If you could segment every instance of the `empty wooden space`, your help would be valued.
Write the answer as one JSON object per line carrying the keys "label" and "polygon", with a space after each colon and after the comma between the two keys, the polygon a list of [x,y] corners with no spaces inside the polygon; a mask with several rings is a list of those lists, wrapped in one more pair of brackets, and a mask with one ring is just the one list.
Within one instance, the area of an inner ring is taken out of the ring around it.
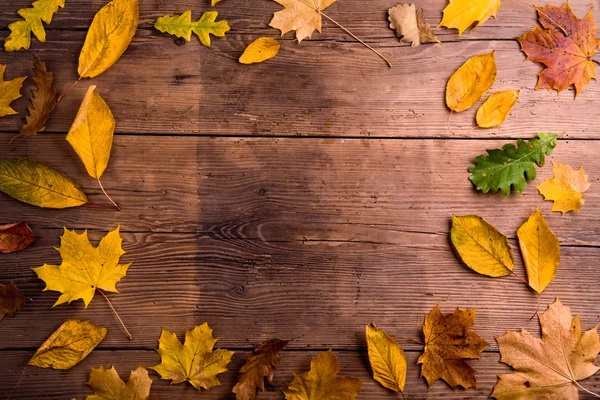
{"label": "empty wooden space", "polygon": [[[537,206],[561,241],[562,259],[556,279],[540,298],[543,309],[557,297],[581,315],[585,330],[600,322],[597,290],[600,284],[600,112],[600,83],[594,81],[574,100],[573,88],[559,94],[534,89],[541,66],[527,61],[514,38],[536,26],[536,12],[515,0],[505,0],[497,18],[462,36],[444,28],[435,31],[444,44],[428,44],[414,48],[399,42],[388,27],[386,12],[397,0],[338,0],[328,13],[391,59],[393,69],[326,20],[322,33],[298,44],[290,33],[283,38],[281,54],[266,63],[246,67],[236,61],[244,47],[259,36],[279,37],[277,31],[267,26],[273,13],[282,7],[270,0],[225,0],[216,8],[233,29],[223,38],[214,38],[212,48],[202,47],[195,37],[183,46],[152,28],[155,18],[192,9],[193,19],[210,9],[208,0],[140,0],[140,26],[132,43],[118,63],[100,77],[80,82],[57,107],[44,133],[8,142],[20,129],[32,85],[29,79],[14,106],[20,115],[0,119],[0,158],[29,157],[49,164],[80,183],[93,202],[104,202],[102,194],[64,138],[88,86],[93,83],[114,112],[118,124],[111,159],[103,178],[104,187],[123,208],[121,212],[90,207],[51,211],[26,205],[0,193],[0,224],[27,221],[40,238],[29,250],[0,257],[0,284],[12,279],[30,300],[21,312],[0,322],[0,399],[10,394],[31,354],[67,318],[89,319],[110,329],[107,338],[84,361],[68,372],[28,368],[14,399],[81,399],[93,392],[85,385],[91,368],[115,366],[123,378],[137,366],[158,364],[157,341],[162,327],[183,336],[185,329],[208,321],[221,347],[236,351],[228,372],[219,376],[222,385],[200,394],[188,387],[187,398],[232,399],[236,375],[249,351],[269,338],[293,339],[262,399],[283,399],[280,389],[297,373],[307,370],[312,356],[331,348],[338,356],[343,374],[364,380],[359,399],[400,398],[371,379],[363,328],[372,321],[395,336],[420,341],[424,317],[436,304],[446,313],[458,308],[477,308],[476,330],[491,344],[480,359],[468,362],[477,370],[478,390],[453,390],[440,380],[428,391],[416,362],[422,347],[400,338],[410,363],[405,394],[408,399],[484,399],[491,393],[497,374],[510,371],[500,360],[495,337],[522,327],[539,336],[536,295],[515,277],[490,278],[475,274],[458,261],[448,241],[451,215],[479,214],[515,241],[516,231]],[[549,161],[523,195],[479,194],[467,178],[474,158],[486,150],[543,132],[564,133],[549,160],[585,167],[592,184],[580,215],[553,213],[534,187],[552,174]],[[86,310],[81,301],[51,308],[59,294],[48,291],[30,268],[61,261],[56,250],[63,227],[88,231],[93,242],[120,225],[126,253],[121,260],[134,263],[110,298],[135,338],[129,342],[104,300],[98,296]],[[503,126],[489,130],[474,129],[474,109],[452,116],[448,130],[444,93],[448,77],[469,57],[495,50],[499,74],[493,90],[521,89],[521,99]],[[6,79],[30,74],[33,52],[49,65],[60,91],[77,79],[77,59],[90,21],[106,0],[68,0],[47,29],[47,42],[32,41],[31,51],[0,53],[0,64],[7,64]],[[29,6],[30,0],[5,0],[0,7],[0,39],[5,37],[18,9]],[[187,385],[171,385],[152,372],[153,394],[163,399],[182,399]],[[447,0],[415,0],[433,26],[438,23]],[[599,1],[572,0],[571,6],[581,18]],[[600,374],[585,381],[585,388],[600,393]]]}

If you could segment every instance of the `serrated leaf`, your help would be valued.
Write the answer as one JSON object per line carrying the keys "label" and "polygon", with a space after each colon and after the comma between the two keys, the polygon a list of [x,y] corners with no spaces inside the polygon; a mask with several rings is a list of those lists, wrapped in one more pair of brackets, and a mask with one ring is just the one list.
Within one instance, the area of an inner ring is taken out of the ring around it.
{"label": "serrated leaf", "polygon": [[273,0],[284,7],[284,10],[275,12],[273,17],[269,25],[270,26],[281,31],[282,36],[288,32],[295,31],[297,40],[300,42],[307,37],[310,38],[315,29],[321,33],[322,23],[322,17],[320,11],[324,10],[333,4],[337,0]]}
{"label": "serrated leaf", "polygon": [[582,166],[579,170],[575,171],[568,165],[553,162],[553,171],[554,177],[546,180],[537,186],[538,191],[544,196],[545,200],[554,201],[553,206],[551,211],[556,211],[564,213],[573,211],[577,214],[584,203],[584,193],[588,190],[591,185],[588,180],[589,179]]}
{"label": "serrated leaf", "polygon": [[192,22],[191,17],[191,9],[182,14],[173,16],[165,16],[158,18],[154,25],[155,28],[164,33],[170,34],[180,38],[184,38],[188,43],[191,39],[192,32],[196,34],[202,44],[207,47],[211,46],[210,34],[219,37],[223,37],[230,29],[227,21],[223,20],[217,22],[216,19],[218,15],[218,11],[213,11],[205,12],[198,21]]}
{"label": "serrated leaf", "polygon": [[511,110],[518,100],[520,91],[518,90],[503,90],[505,91],[496,92],[491,95],[487,99],[478,110],[476,116],[476,120],[479,127],[484,128],[492,128],[501,125],[505,120]]}
{"label": "serrated leaf", "polygon": [[138,0],[112,0],[97,12],[88,31],[79,59],[78,72],[81,78],[93,78],[104,72],[118,61],[129,45],[135,34],[139,21],[139,9]]}
{"label": "serrated leaf", "polygon": [[414,4],[400,4],[388,10],[388,19],[390,22],[390,28],[396,31],[396,35],[402,42],[409,43],[414,47],[419,46],[421,43],[434,42],[440,43],[431,28],[429,24],[424,22],[424,12],[422,8],[416,9]]}
{"label": "serrated leaf", "polygon": [[61,370],[68,370],[85,358],[106,336],[107,329],[85,320],[69,319],[58,328],[40,347],[29,361],[28,365],[44,368],[49,368]]}
{"label": "serrated leaf", "polygon": [[23,20],[12,22],[8,27],[11,32],[5,40],[4,46],[6,51],[16,51],[22,49],[29,49],[31,44],[31,33],[33,33],[40,42],[45,42],[46,34],[42,21],[47,24],[51,23],[54,13],[56,13],[60,7],[64,7],[66,0],[39,0],[33,2],[31,8],[25,8],[18,10],[18,14],[25,19]]}
{"label": "serrated leaf", "polygon": [[139,367],[131,373],[127,383],[122,380],[113,365],[110,369],[104,369],[103,367],[92,369],[89,381],[86,383],[95,391],[94,395],[87,396],[85,400],[145,400],[149,399],[152,382],[145,367]]}
{"label": "serrated leaf", "polygon": [[27,77],[21,77],[8,81],[4,81],[4,73],[6,68],[6,64],[0,64],[0,117],[17,114],[15,110],[10,107],[10,104],[15,100],[21,97],[20,91],[23,83]]}
{"label": "serrated leaf", "polygon": [[34,55],[34,73],[32,80],[34,81],[35,87],[32,91],[31,103],[28,109],[29,114],[26,118],[26,122],[19,132],[19,136],[32,136],[45,130],[45,125],[55,107],[57,91],[53,84],[53,74],[47,71],[46,65],[38,57]]}
{"label": "serrated leaf", "polygon": [[51,167],[36,161],[22,158],[0,160],[0,190],[10,196],[25,203],[44,208],[64,208],[81,206],[89,202],[87,197],[78,184],[71,180],[61,173]]}
{"label": "serrated leaf", "polygon": [[369,361],[373,372],[373,378],[380,383],[386,388],[396,392],[403,391],[405,385],[407,370],[407,364],[405,356],[401,346],[390,336],[385,331],[374,326],[366,326],[366,337]]}
{"label": "serrated leaf", "polygon": [[476,187],[484,193],[501,191],[502,195],[508,195],[513,190],[518,193],[522,193],[527,185],[527,180],[534,180],[536,176],[536,164],[540,167],[544,167],[546,155],[550,155],[557,143],[558,134],[549,133],[540,133],[537,138],[526,141],[519,139],[516,147],[512,144],[506,144],[501,149],[487,150],[488,155],[480,155],[475,160],[475,164],[468,169],[471,174],[470,179]]}
{"label": "serrated leaf", "polygon": [[31,245],[35,240],[35,235],[34,233],[25,222],[4,225],[0,225],[0,253],[4,253],[6,254],[20,251],[25,249]]}
{"label": "serrated leaf", "polygon": [[466,61],[450,78],[446,87],[446,103],[448,108],[454,112],[461,112],[466,110],[473,106],[493,84],[496,78],[497,70],[495,58],[495,51],[488,54],[475,56]]}
{"label": "serrated leaf", "polygon": [[21,293],[16,286],[12,280],[11,280],[8,286],[0,284],[0,322],[7,315],[12,318],[17,310],[18,311],[22,309],[26,303],[26,299]]}
{"label": "serrated leaf", "polygon": [[279,51],[281,46],[275,39],[264,37],[255,40],[246,48],[239,60],[240,63],[247,64],[259,63],[275,57]]}
{"label": "serrated leaf", "polygon": [[495,18],[501,4],[502,0],[450,0],[443,12],[443,18],[438,26],[443,26],[449,28],[457,28],[460,36],[468,28],[473,27],[472,29],[482,24],[491,17]]}

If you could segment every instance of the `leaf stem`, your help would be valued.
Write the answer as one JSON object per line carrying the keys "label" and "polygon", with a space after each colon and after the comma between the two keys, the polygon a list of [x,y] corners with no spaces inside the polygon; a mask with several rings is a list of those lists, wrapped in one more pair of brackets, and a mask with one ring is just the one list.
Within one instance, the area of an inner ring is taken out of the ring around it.
{"label": "leaf stem", "polygon": [[537,7],[522,0],[517,0],[518,2],[523,4],[532,8],[555,24],[564,34],[564,35],[568,37],[569,35],[565,28],[563,27],[556,21]]}
{"label": "leaf stem", "polygon": [[129,340],[133,340],[133,337],[118,314],[114,308],[112,304],[106,295],[101,289],[97,288],[97,291],[104,297],[108,304],[111,309],[116,316],[119,321],[124,329],[129,339]]}
{"label": "leaf stem", "polygon": [[114,205],[112,204],[100,204],[89,202],[85,204],[85,205],[93,207],[106,208],[114,208]]}
{"label": "leaf stem", "polygon": [[529,283],[522,277],[515,272],[513,271],[511,271],[512,274],[527,285],[529,285]]}
{"label": "leaf stem", "polygon": [[13,395],[17,389],[20,385],[24,376],[28,365],[25,365],[16,385],[15,386],[7,398],[7,400],[10,400]]}
{"label": "leaf stem", "polygon": [[59,103],[64,96],[81,80],[81,77],[78,78],[80,79],[78,79],[72,84],[64,91],[63,92],[58,98],[56,102]]}
{"label": "leaf stem", "polygon": [[97,181],[101,189],[104,194],[113,205],[118,211],[121,211],[121,209],[111,198],[107,193],[103,187],[103,186],[99,178],[98,177]]}
{"label": "leaf stem", "polygon": [[578,387],[586,392],[591,395],[595,397],[600,398],[600,395],[597,394],[587,389],[580,385],[577,381],[573,381]]}

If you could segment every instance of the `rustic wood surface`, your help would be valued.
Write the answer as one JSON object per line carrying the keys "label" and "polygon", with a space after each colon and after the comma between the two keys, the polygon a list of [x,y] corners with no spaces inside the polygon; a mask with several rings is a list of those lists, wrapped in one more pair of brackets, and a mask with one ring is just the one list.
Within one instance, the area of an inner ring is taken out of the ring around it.
{"label": "rustic wood surface", "polygon": [[[497,374],[510,371],[500,360],[494,337],[522,327],[539,336],[535,294],[513,277],[493,279],[475,274],[460,263],[449,246],[450,215],[478,214],[489,220],[514,241],[517,229],[537,206],[561,240],[562,258],[558,275],[541,298],[543,308],[557,297],[581,315],[586,330],[600,322],[600,307],[596,293],[600,283],[600,168],[598,135],[600,83],[593,81],[575,102],[573,89],[560,93],[533,90],[541,66],[525,61],[514,38],[535,27],[536,12],[515,0],[505,0],[497,18],[460,37],[448,29],[435,30],[444,45],[429,44],[414,48],[397,42],[386,21],[386,10],[397,3],[390,0],[339,0],[328,13],[386,55],[395,64],[392,69],[327,21],[322,32],[299,44],[286,34],[279,56],[261,65],[243,66],[236,61],[244,47],[258,36],[279,36],[267,23],[280,6],[269,0],[227,0],[218,5],[219,14],[233,26],[225,38],[215,38],[210,49],[202,47],[195,38],[184,46],[151,27],[157,16],[192,9],[194,18],[209,9],[209,0],[140,0],[141,24],[131,46],[116,65],[96,79],[79,83],[61,102],[41,135],[8,143],[21,126],[28,95],[14,103],[20,115],[0,119],[0,158],[30,157],[50,164],[79,182],[94,202],[105,200],[64,138],[88,85],[95,84],[117,117],[117,133],[110,163],[102,181],[123,211],[88,207],[66,210],[40,210],[0,194],[0,223],[27,221],[40,238],[29,250],[0,257],[0,284],[12,279],[30,300],[22,311],[0,323],[0,399],[8,396],[32,352],[67,318],[86,318],[109,328],[108,336],[88,358],[68,372],[28,368],[14,399],[81,399],[92,393],[85,384],[91,368],[115,365],[123,378],[139,365],[152,366],[160,361],[154,349],[162,327],[178,333],[206,321],[214,328],[221,347],[237,351],[229,372],[220,375],[222,385],[200,395],[185,385],[171,385],[154,374],[153,394],[165,399],[195,398],[232,399],[236,374],[249,351],[269,337],[293,338],[272,383],[257,399],[283,399],[280,388],[292,379],[293,373],[307,370],[311,357],[331,347],[338,355],[343,375],[353,375],[365,381],[359,399],[399,398],[370,379],[363,327],[373,321],[400,339],[409,359],[406,399],[484,399],[491,393]],[[484,195],[473,190],[466,171],[475,156],[514,139],[534,137],[538,131],[565,132],[549,160],[585,167],[592,183],[580,215],[552,213],[534,186],[552,175],[549,162],[523,195]],[[46,291],[30,268],[60,261],[56,250],[63,227],[88,231],[93,242],[120,225],[127,254],[121,259],[134,264],[111,299],[135,337],[129,342],[102,298],[96,298],[86,310],[81,302],[51,308],[58,294]],[[478,390],[455,391],[439,381],[428,391],[416,363],[424,316],[438,303],[445,313],[457,307],[478,308],[475,328],[491,344],[480,359],[469,362],[477,370]],[[520,88],[522,97],[503,127],[478,131],[473,124],[475,108],[451,117],[448,130],[444,94],[447,79],[469,56],[496,50],[499,73],[493,89]],[[61,90],[75,80],[78,55],[89,23],[105,0],[67,0],[67,6],[55,15],[45,44],[33,39],[31,51],[46,61]],[[30,73],[32,58],[28,51],[0,54],[9,79]],[[0,7],[0,39],[8,34],[7,25],[17,17],[15,11],[30,4],[30,0],[5,0]],[[415,0],[433,25],[438,23],[447,0]],[[592,5],[599,20],[599,1],[573,0],[570,6],[582,17]],[[599,374],[583,382],[586,388],[600,393]],[[30,80],[21,93],[30,93]]]}

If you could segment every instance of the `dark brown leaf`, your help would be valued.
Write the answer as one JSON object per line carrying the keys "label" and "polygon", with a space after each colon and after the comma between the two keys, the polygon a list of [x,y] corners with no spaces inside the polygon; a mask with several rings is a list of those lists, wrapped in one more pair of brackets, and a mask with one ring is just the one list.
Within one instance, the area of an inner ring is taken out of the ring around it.
{"label": "dark brown leaf", "polygon": [[28,108],[29,114],[26,118],[26,122],[19,133],[19,136],[32,136],[46,129],[45,125],[51,113],[54,109],[56,104],[56,96],[57,92],[56,88],[52,86],[53,80],[53,74],[47,71],[45,63],[41,61],[38,57],[34,55],[34,74],[32,78],[36,86],[32,91],[32,97],[30,106]]}
{"label": "dark brown leaf", "polygon": [[13,317],[15,312],[22,309],[26,302],[26,299],[17,288],[13,281],[10,281],[10,284],[7,286],[0,283],[0,322],[8,313],[8,316]]}

